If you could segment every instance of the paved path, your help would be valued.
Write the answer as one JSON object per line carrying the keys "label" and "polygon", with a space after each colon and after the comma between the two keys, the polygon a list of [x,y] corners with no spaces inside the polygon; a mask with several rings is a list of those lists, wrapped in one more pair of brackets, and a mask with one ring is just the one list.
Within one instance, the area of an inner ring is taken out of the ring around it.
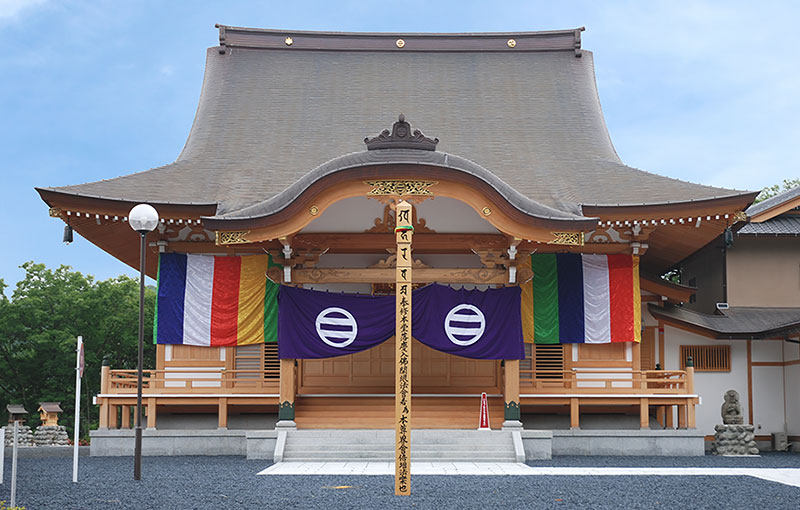
{"label": "paved path", "polygon": [[[796,487],[800,487],[800,468],[744,468],[710,467],[606,467],[599,468],[583,467],[533,467],[520,463],[433,462],[414,462],[411,469],[413,475],[498,475],[521,476],[748,476]],[[393,462],[283,462],[272,465],[257,474],[261,475],[394,475],[394,466]]]}

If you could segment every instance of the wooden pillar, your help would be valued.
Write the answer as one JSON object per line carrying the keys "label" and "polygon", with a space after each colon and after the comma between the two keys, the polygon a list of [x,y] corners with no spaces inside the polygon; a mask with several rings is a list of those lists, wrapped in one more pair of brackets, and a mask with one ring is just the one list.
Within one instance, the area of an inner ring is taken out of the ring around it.
{"label": "wooden pillar", "polygon": [[669,429],[674,428],[674,412],[673,407],[674,406],[670,405],[665,407],[665,427]]}
{"label": "wooden pillar", "polygon": [[[693,398],[687,401],[686,410],[686,419],[687,421],[686,426],[689,428],[696,428],[695,405],[695,399]],[[686,371],[687,385],[687,392],[690,394],[694,394],[695,390],[694,379],[694,367],[692,362],[691,366],[687,364]]]}
{"label": "wooden pillar", "polygon": [[225,396],[218,399],[218,428],[227,428],[228,418],[228,400]]}
{"label": "wooden pillar", "polygon": [[412,305],[412,265],[411,246],[413,231],[412,205],[404,200],[397,203],[395,224],[396,240],[396,277],[395,281],[396,299],[395,402],[395,495],[410,495],[411,423],[411,374],[411,327]]}
{"label": "wooden pillar", "polygon": [[147,398],[147,428],[152,429],[156,428],[156,398]]}
{"label": "wooden pillar", "polygon": [[688,404],[682,404],[677,406],[678,408],[678,429],[685,429],[687,426],[687,412]]}
{"label": "wooden pillar", "polygon": [[666,406],[658,406],[656,410],[656,419],[659,424],[662,428],[666,428],[666,423],[665,419],[666,415]]}
{"label": "wooden pillar", "polygon": [[281,421],[285,420],[292,421],[295,419],[295,411],[294,407],[296,386],[296,359],[280,359],[280,398],[278,419]]}
{"label": "wooden pillar", "polygon": [[504,421],[514,421],[519,422],[521,418],[519,390],[519,360],[504,360],[504,398],[505,402]]}
{"label": "wooden pillar", "polygon": [[118,413],[119,405],[108,405],[108,428],[113,429],[118,428]]}
{"label": "wooden pillar", "polygon": [[580,424],[579,421],[579,398],[570,398],[570,429],[579,429]]}
{"label": "wooden pillar", "polygon": [[[109,420],[110,408],[107,397],[98,397],[99,408],[99,428],[109,428]],[[103,365],[101,368],[101,378],[100,385],[101,387],[100,391],[101,395],[108,394],[109,387],[110,369],[109,365]]]}
{"label": "wooden pillar", "polygon": [[127,429],[131,428],[131,406],[127,405],[121,405],[121,423],[120,428]]}
{"label": "wooden pillar", "polygon": [[640,398],[640,429],[649,429],[650,424],[649,421],[649,398]]}

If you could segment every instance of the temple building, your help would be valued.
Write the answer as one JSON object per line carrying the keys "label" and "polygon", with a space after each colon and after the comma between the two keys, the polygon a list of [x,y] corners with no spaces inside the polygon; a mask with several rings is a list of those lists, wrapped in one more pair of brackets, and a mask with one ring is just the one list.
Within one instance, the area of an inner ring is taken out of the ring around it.
{"label": "temple building", "polygon": [[[674,283],[661,276],[682,267],[686,276],[706,248],[736,235],[735,250],[746,234],[747,211],[757,193],[689,183],[626,166],[616,153],[604,121],[595,80],[593,55],[581,43],[582,28],[558,31],[466,34],[409,34],[305,32],[219,26],[219,45],[207,49],[206,71],[196,116],[183,149],[174,163],[117,178],[56,188],[37,188],[51,212],[99,248],[137,269],[139,236],[126,224],[128,211],[139,202],[154,205],[162,221],[148,239],[147,274],[159,280],[157,359],[145,372],[146,454],[225,453],[290,460],[292,438],[310,430],[391,429],[395,414],[395,334],[383,334],[374,347],[341,355],[303,349],[320,340],[348,337],[340,331],[327,339],[315,311],[318,339],[288,332],[288,298],[301,300],[393,297],[397,260],[395,207],[403,200],[412,205],[414,302],[435,304],[428,289],[460,289],[474,297],[509,288],[518,295],[505,318],[522,332],[492,337],[518,343],[520,355],[493,356],[489,350],[452,353],[417,335],[411,349],[411,429],[476,429],[482,392],[488,395],[490,425],[521,438],[527,457],[564,453],[703,454],[703,440],[720,421],[718,406],[728,385],[747,395],[745,372],[758,338],[797,338],[799,331],[763,331],[745,342],[699,336],[713,328],[693,323],[695,301],[724,302],[704,280],[718,273],[699,270],[697,280]],[[136,400],[136,371],[104,367],[100,395],[101,423],[92,440],[93,455],[132,452],[131,416]],[[233,265],[258,277],[252,294],[262,300],[243,305],[251,288],[223,276]],[[239,300],[238,337],[215,322],[232,298]],[[698,362],[722,371],[725,352],[705,352],[726,347],[728,372],[695,374]],[[241,309],[256,309],[260,328],[244,327]],[[447,333],[454,345],[465,346],[463,325]],[[280,295],[273,310],[266,304],[272,284]],[[488,332],[497,316],[476,312]],[[278,440],[278,421],[289,425],[289,439]],[[797,345],[774,341],[775,349],[797,353]],[[764,416],[764,435],[781,430]],[[327,317],[330,324],[344,324],[348,314]],[[183,283],[167,283],[167,275],[183,275]],[[747,314],[730,298],[731,314]],[[729,254],[727,272],[736,266]]]}

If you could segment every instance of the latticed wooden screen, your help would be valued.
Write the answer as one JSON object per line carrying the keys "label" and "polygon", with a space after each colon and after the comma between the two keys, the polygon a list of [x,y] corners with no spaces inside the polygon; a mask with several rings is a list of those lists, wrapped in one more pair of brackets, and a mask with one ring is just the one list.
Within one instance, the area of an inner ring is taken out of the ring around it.
{"label": "latticed wooden screen", "polygon": [[235,378],[240,379],[257,379],[259,376],[257,372],[263,367],[265,380],[280,379],[280,365],[278,355],[278,348],[277,343],[266,343],[264,344],[245,345],[235,347],[234,369],[252,371],[248,372],[237,373]]}
{"label": "latticed wooden screen", "polygon": [[280,379],[280,361],[278,357],[278,343],[263,343],[264,355],[264,378],[267,379],[276,380]]}
{"label": "latticed wooden screen", "polygon": [[722,372],[731,371],[731,365],[730,346],[726,345],[680,345],[680,366],[683,371],[686,367],[686,361],[690,355],[693,360],[695,371]]}
{"label": "latticed wooden screen", "polygon": [[531,379],[531,375],[536,379],[559,379],[563,377],[564,363],[564,345],[560,344],[533,344],[525,343],[525,351],[526,359],[520,361],[520,371],[522,379]]}

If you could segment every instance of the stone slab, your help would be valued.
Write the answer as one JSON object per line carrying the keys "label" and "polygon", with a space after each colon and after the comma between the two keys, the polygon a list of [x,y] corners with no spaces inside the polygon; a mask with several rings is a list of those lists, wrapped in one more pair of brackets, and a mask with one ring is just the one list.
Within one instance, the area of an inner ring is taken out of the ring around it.
{"label": "stone slab", "polygon": [[[221,429],[213,430],[170,430],[144,429],[142,436],[142,455],[147,456],[210,455],[246,455],[246,431]],[[134,455],[134,429],[100,429],[91,432],[91,456],[123,456]]]}
{"label": "stone slab", "polygon": [[694,430],[553,430],[552,456],[568,455],[587,456],[703,456],[705,452],[704,433]]}

